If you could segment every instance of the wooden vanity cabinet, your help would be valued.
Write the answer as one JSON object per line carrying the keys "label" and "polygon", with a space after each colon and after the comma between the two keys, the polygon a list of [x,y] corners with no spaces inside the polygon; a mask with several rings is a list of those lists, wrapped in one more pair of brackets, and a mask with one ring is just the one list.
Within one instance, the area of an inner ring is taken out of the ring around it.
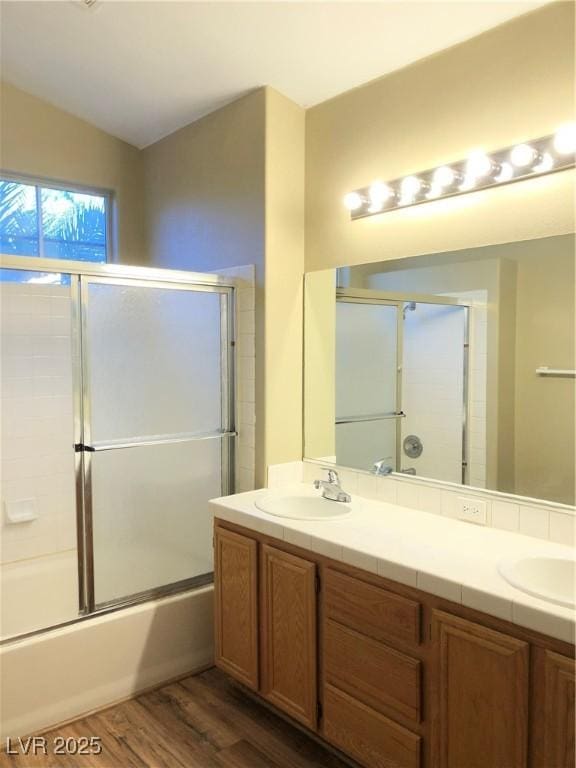
{"label": "wooden vanity cabinet", "polygon": [[312,562],[264,544],[261,555],[261,608],[262,612],[261,633],[262,681],[260,692],[266,699],[298,721],[312,729],[316,729],[318,705],[317,692],[317,654],[316,565]]}
{"label": "wooden vanity cabinet", "polygon": [[251,689],[258,692],[272,704],[308,728],[316,730],[318,718],[316,564],[244,535],[216,525],[214,537],[215,565],[215,665]]}
{"label": "wooden vanity cabinet", "polygon": [[573,768],[576,747],[575,740],[575,703],[576,689],[575,662],[573,658],[542,648],[534,649],[532,661],[533,674],[532,701],[532,727],[531,752],[534,758],[531,768]]}
{"label": "wooden vanity cabinet", "polygon": [[214,536],[215,588],[215,664],[254,691],[259,689],[258,594],[258,543],[253,539],[217,526]]}
{"label": "wooden vanity cabinet", "polygon": [[215,522],[215,589],[216,665],[365,768],[574,768],[574,647],[451,602],[228,523]]}
{"label": "wooden vanity cabinet", "polygon": [[485,768],[489,767],[524,768],[527,764],[529,660],[529,646],[526,642],[441,611],[433,610],[432,615],[432,640],[435,652],[434,667],[436,689],[433,736],[436,768]]}

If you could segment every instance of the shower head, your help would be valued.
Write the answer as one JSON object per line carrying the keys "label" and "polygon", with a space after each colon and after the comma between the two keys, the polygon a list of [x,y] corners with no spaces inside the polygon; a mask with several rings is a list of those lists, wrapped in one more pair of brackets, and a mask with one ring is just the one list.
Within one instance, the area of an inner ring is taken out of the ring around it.
{"label": "shower head", "polygon": [[412,301],[410,302],[406,302],[404,306],[403,313],[403,318],[405,321],[406,317],[406,312],[409,311],[415,311],[416,309],[416,302]]}

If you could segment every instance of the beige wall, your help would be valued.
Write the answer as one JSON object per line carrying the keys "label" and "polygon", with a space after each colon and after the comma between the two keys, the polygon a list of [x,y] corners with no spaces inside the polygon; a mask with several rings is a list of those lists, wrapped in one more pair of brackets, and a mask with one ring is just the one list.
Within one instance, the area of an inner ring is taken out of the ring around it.
{"label": "beige wall", "polygon": [[516,249],[517,279],[516,354],[516,382],[515,489],[518,494],[543,498],[570,504],[575,504],[575,405],[576,383],[573,378],[536,377],[535,369],[542,365],[573,370],[576,366],[575,355],[576,338],[575,295],[576,286],[575,263],[575,237],[569,236],[536,241]]}
{"label": "beige wall", "polygon": [[141,157],[138,149],[100,130],[86,122],[6,83],[0,83],[0,166],[3,171],[72,184],[86,185],[113,191],[115,204],[116,239],[114,258],[122,263],[141,264],[145,262]]}
{"label": "beige wall", "polygon": [[265,460],[264,429],[265,418],[264,333],[265,175],[266,90],[260,89],[183,128],[143,150],[146,202],[148,262],[151,266],[198,271],[211,271],[249,264],[256,265],[256,468],[260,481],[263,477]]}
{"label": "beige wall", "polygon": [[267,465],[300,459],[302,455],[302,408],[303,283],[304,261],[304,189],[305,113],[303,109],[273,89],[266,88],[266,105],[265,296],[265,347],[263,351],[265,364],[265,461]]}
{"label": "beige wall", "polygon": [[323,270],[310,273],[306,276],[304,300],[305,325],[304,348],[304,457],[318,459],[336,457],[336,432],[335,425],[336,403],[335,391],[336,365],[336,278],[334,270]]}
{"label": "beige wall", "polygon": [[263,279],[264,247],[264,193],[265,91],[260,89],[175,132],[143,150],[146,202],[146,231],[150,263],[155,266],[202,271],[256,263],[261,283]]}
{"label": "beige wall", "polygon": [[552,4],[397,72],[310,109],[307,114],[306,155],[306,270],[311,270],[546,236],[574,231],[574,170],[351,222],[341,200],[345,192],[367,185],[376,177],[391,179],[465,157],[472,148],[498,149],[512,143],[552,133],[560,123],[574,119],[574,4],[565,2]]}

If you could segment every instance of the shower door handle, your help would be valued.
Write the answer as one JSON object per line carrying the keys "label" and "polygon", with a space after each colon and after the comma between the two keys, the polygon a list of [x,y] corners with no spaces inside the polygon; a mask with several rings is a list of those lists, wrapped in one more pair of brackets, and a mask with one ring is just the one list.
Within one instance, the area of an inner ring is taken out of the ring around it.
{"label": "shower door handle", "polygon": [[335,423],[338,424],[344,424],[368,422],[394,419],[405,418],[406,414],[402,411],[397,412],[383,413],[371,415],[355,416],[336,418]]}

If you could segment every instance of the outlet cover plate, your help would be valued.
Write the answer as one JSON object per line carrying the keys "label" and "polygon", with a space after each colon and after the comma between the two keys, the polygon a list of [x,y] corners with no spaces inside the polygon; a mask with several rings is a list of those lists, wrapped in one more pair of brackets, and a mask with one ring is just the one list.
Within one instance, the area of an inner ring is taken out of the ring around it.
{"label": "outlet cover plate", "polygon": [[488,501],[475,498],[457,497],[457,518],[461,520],[470,522],[481,525],[487,525],[487,515]]}

